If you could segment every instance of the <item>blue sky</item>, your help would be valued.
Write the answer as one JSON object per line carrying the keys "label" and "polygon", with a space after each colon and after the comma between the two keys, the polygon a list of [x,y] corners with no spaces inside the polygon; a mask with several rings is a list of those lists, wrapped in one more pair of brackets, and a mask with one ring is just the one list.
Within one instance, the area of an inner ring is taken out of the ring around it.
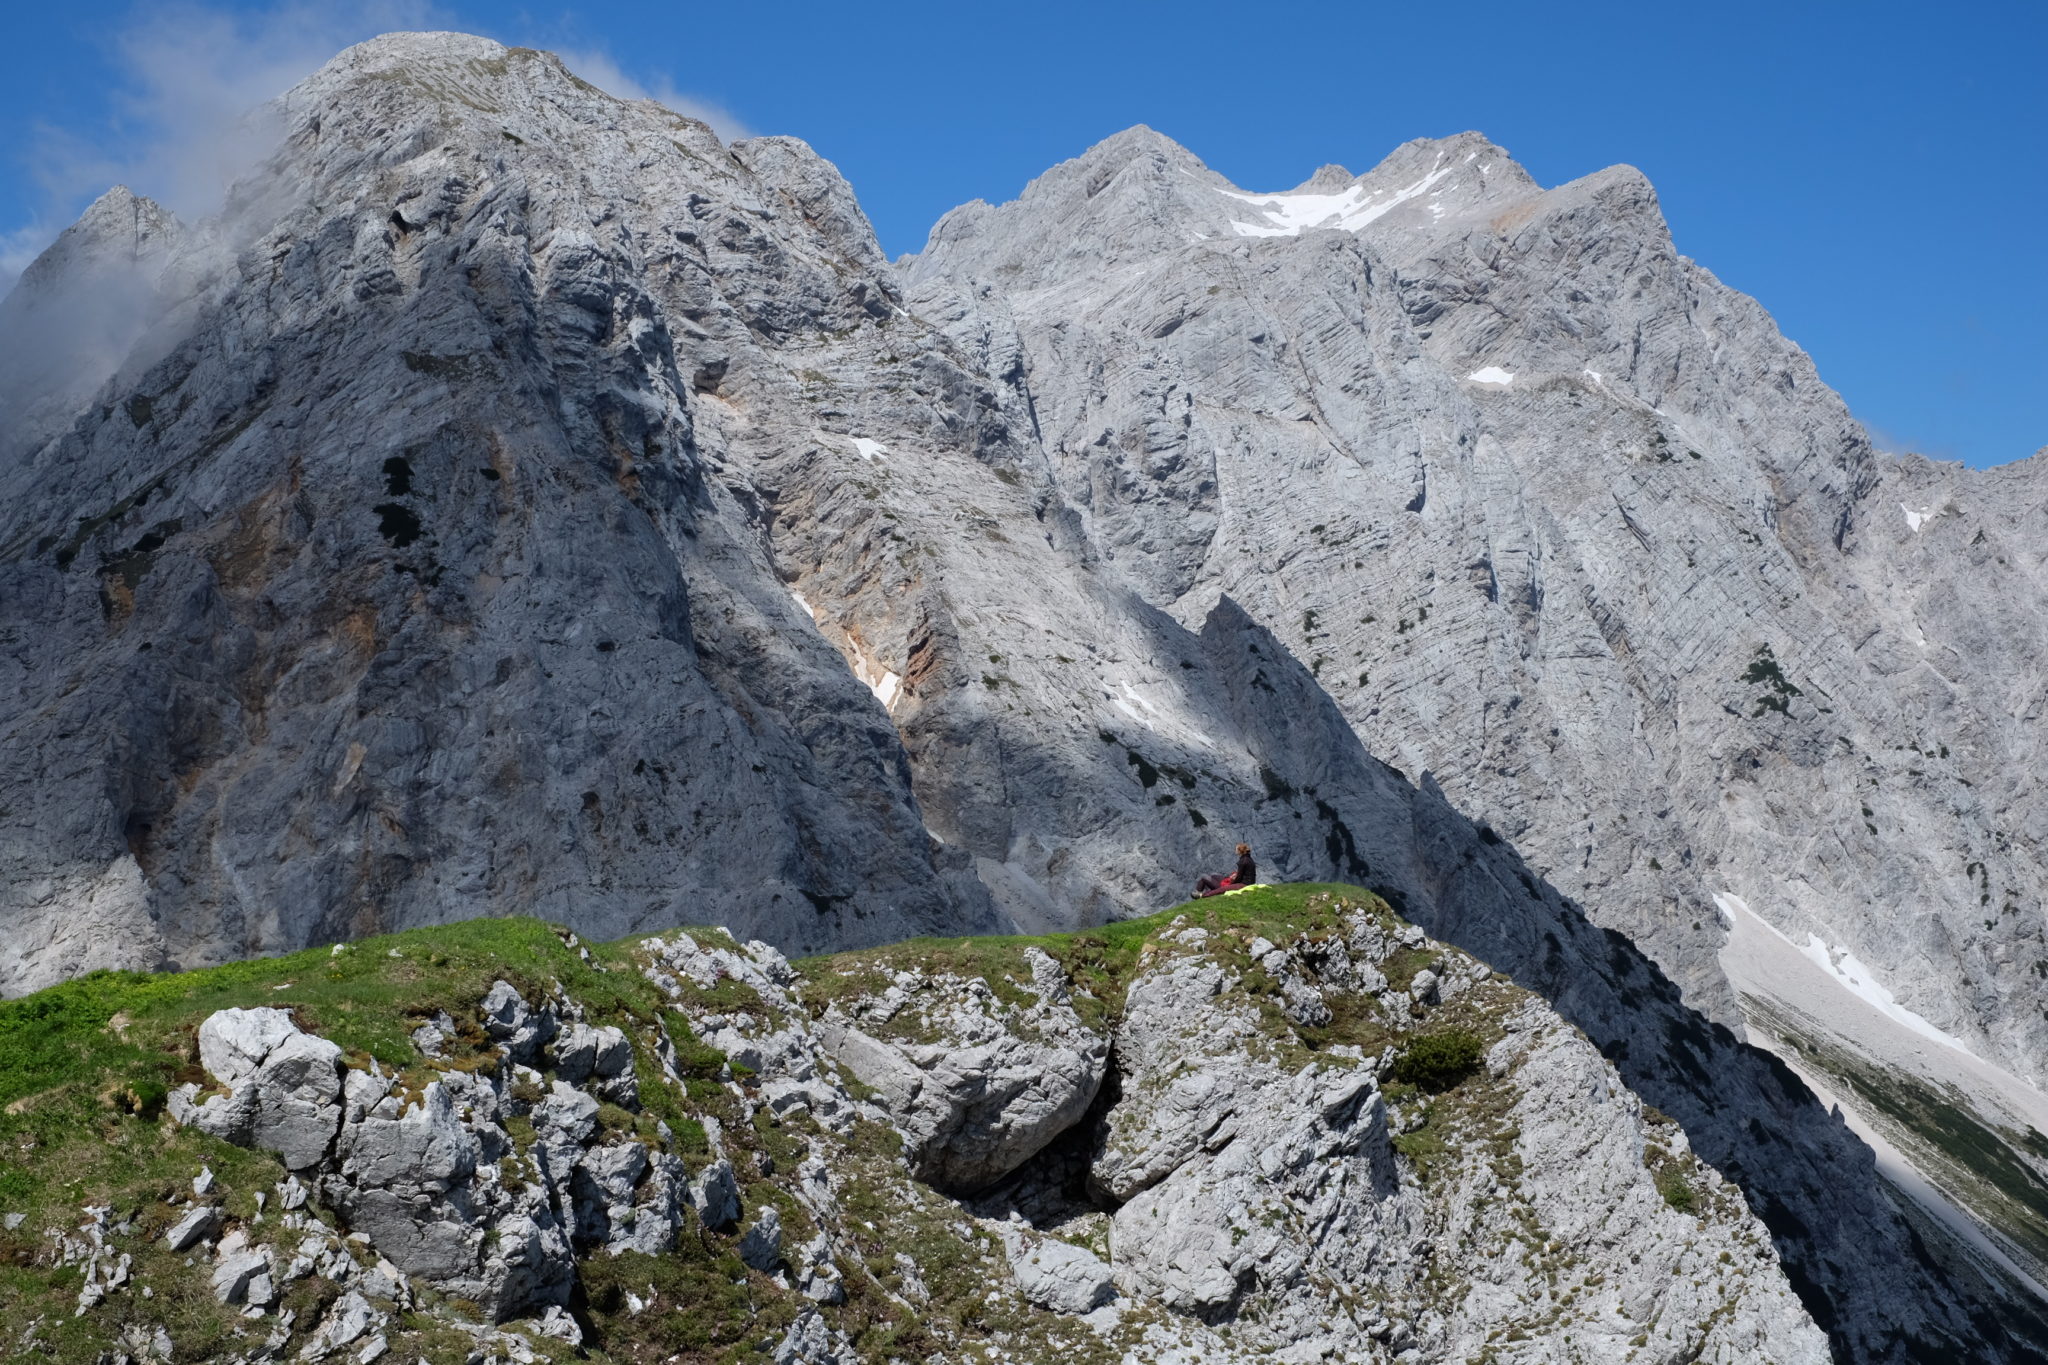
{"label": "blue sky", "polygon": [[1137,121],[1160,128],[1247,189],[1289,188],[1327,161],[1361,171],[1408,138],[1479,128],[1550,185],[1623,161],[1642,167],[1658,188],[1679,249],[1764,303],[1886,446],[1988,465],[2026,456],[2048,441],[2048,2],[1860,3],[1573,4],[1135,3],[678,4],[622,0],[532,8],[438,0],[178,6],[70,0],[64,5],[8,5],[0,66],[0,266],[20,261],[116,178],[188,210],[205,207],[225,111],[270,95],[347,42],[390,27],[455,27],[565,52],[586,76],[690,106],[731,130],[803,136],[848,174],[890,254],[918,248],[935,217],[967,198],[1009,199],[1038,171]]}

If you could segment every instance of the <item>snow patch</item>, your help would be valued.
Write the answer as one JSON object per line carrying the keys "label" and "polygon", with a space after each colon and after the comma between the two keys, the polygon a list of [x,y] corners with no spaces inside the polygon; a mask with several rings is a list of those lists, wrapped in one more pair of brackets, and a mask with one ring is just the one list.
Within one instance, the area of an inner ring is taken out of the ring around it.
{"label": "snow patch", "polygon": [[855,436],[849,438],[856,451],[862,458],[872,462],[878,462],[889,452],[881,443],[868,438]]}
{"label": "snow patch", "polygon": [[1129,681],[1123,681],[1119,687],[1121,697],[1111,698],[1113,706],[1134,721],[1150,729],[1158,729],[1158,708],[1151,702],[1140,695]]}
{"label": "snow patch", "polygon": [[1467,376],[1468,381],[1484,384],[1505,386],[1512,383],[1515,377],[1514,372],[1509,372],[1497,366],[1490,365],[1473,372]]}
{"label": "snow patch", "polygon": [[[1797,1035],[1782,1036],[1771,1015],[1783,1013],[1796,1029],[1814,1033],[1881,1071],[1914,1075],[1991,1127],[2048,1134],[2048,1096],[2025,1080],[1984,1059],[1897,1002],[1853,955],[1829,947],[1815,934],[1803,949],[1754,914],[1740,897],[1723,892],[1712,899],[1731,928],[1718,960],[1744,1006],[1749,1041],[1774,1053],[1804,1079],[1824,1105],[1837,1105],[1846,1125],[1874,1149],[1881,1174],[1984,1257],[2040,1290],[2040,1283],[2001,1250],[2005,1225],[1956,1188],[1939,1163],[1929,1164],[1915,1141],[1894,1145],[1902,1126],[1831,1072],[1814,1066],[1815,1057],[1801,1051]],[[1761,1018],[1751,1006],[1764,1006]]]}
{"label": "snow patch", "polygon": [[1183,695],[1175,678],[1169,678],[1148,670],[1140,670],[1137,676],[1112,677],[1105,680],[1104,698],[1114,710],[1177,749],[1180,755],[1191,755],[1213,752],[1213,738],[1189,723],[1182,706]]}
{"label": "snow patch", "polygon": [[799,607],[815,625],[817,621],[817,613],[814,608],[794,587],[788,589],[791,596]]}
{"label": "snow patch", "polygon": [[1807,943],[1803,948],[1751,911],[1746,902],[1730,893],[1715,893],[1712,898],[1731,929],[1759,928],[1782,945],[1817,965],[1834,981],[1885,1016],[1924,1037],[1975,1058],[1975,1054],[1963,1042],[1897,1002],[1893,992],[1876,979],[1870,969],[1845,948],[1832,947],[1817,935],[1809,933]]}
{"label": "snow patch", "polygon": [[851,666],[856,678],[866,685],[887,712],[902,694],[901,677],[869,657],[858,640],[849,635],[846,644],[852,655]]}
{"label": "snow patch", "polygon": [[1600,372],[1587,368],[1582,372],[1588,377],[1597,385],[1604,385],[1604,378]]}
{"label": "snow patch", "polygon": [[1932,519],[1935,513],[1931,508],[1922,509],[1917,511],[1903,503],[1899,504],[1911,531],[1916,534],[1920,531],[1923,524]]}
{"label": "snow patch", "polygon": [[1254,206],[1263,221],[1250,223],[1232,220],[1231,227],[1238,235],[1254,237],[1295,236],[1308,229],[1358,231],[1399,205],[1425,193],[1453,169],[1437,168],[1415,183],[1392,192],[1382,189],[1367,193],[1357,183],[1335,194],[1300,192],[1261,195],[1222,190],[1228,196]]}
{"label": "snow patch", "polygon": [[1851,991],[1890,1017],[1916,1032],[1961,1051],[1970,1052],[1965,1044],[1916,1013],[1898,1004],[1893,993],[1874,977],[1870,969],[1845,948],[1831,947],[1817,935],[1809,933],[1807,945],[1801,951]]}

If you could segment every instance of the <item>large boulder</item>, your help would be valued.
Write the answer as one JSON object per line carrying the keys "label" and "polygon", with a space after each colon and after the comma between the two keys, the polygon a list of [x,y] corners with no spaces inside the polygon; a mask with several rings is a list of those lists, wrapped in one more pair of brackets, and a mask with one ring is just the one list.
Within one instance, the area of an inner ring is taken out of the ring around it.
{"label": "large boulder", "polygon": [[1030,1243],[1017,1237],[1009,1245],[1009,1260],[1020,1290],[1031,1303],[1065,1314],[1085,1314],[1112,1301],[1117,1295],[1111,1267],[1085,1248],[1052,1239]]}
{"label": "large boulder", "polygon": [[[900,977],[883,1002],[859,1002],[852,1013],[829,1013],[818,1031],[822,1043],[840,1064],[879,1094],[877,1100],[904,1137],[904,1155],[918,1178],[947,1191],[982,1189],[1007,1175],[1083,1118],[1100,1089],[1108,1063],[1108,1039],[1085,1026],[1068,1001],[1065,977],[1044,954],[1033,948],[1033,1005],[1003,1004],[983,979]],[[892,1026],[915,1019],[916,1034],[937,1037],[929,1042],[889,1032]]]}
{"label": "large boulder", "polygon": [[183,1086],[171,1101],[173,1117],[229,1141],[276,1152],[292,1171],[316,1166],[331,1147],[342,1120],[341,1050],[333,1042],[302,1032],[284,1009],[222,1009],[205,1019],[198,1035],[202,1064],[229,1091],[198,1103],[198,1086]]}

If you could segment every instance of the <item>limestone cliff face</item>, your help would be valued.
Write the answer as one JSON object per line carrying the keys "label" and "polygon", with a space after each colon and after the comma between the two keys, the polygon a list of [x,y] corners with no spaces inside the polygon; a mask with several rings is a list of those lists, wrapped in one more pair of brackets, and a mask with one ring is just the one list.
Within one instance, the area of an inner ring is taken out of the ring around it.
{"label": "limestone cliff face", "polygon": [[1406,787],[1365,755],[1305,669],[1229,602],[1191,631],[1106,571],[1042,456],[1015,336],[969,302],[907,299],[842,180],[796,141],[719,143],[699,124],[587,88],[549,58],[454,35],[399,35],[351,50],[279,103],[283,149],[163,271],[188,282],[177,310],[146,309],[138,348],[66,426],[1,470],[8,680],[24,703],[8,715],[4,982],[17,990],[93,966],[205,962],[483,912],[530,909],[602,934],[716,914],[795,951],[890,939],[925,930],[1087,924],[1151,909],[1248,837],[1275,876],[1410,876]]}
{"label": "limestone cliff face", "polygon": [[[92,965],[208,961],[518,906],[598,929],[673,923],[709,906],[797,948],[995,922],[970,868],[927,836],[889,718],[794,603],[766,532],[774,514],[743,477],[721,477],[749,424],[797,428],[814,454],[821,443],[782,350],[899,315],[885,268],[843,182],[799,145],[768,140],[726,150],[703,126],[584,87],[549,57],[441,34],[355,48],[282,101],[285,145],[210,235],[235,244],[197,259],[199,301],[144,340],[165,358],[124,371],[63,432],[2,472],[8,646],[5,840],[6,980],[18,988]],[[945,354],[931,355],[934,384],[967,386]]]}
{"label": "limestone cliff face", "polygon": [[2040,460],[1986,473],[1883,456],[1761,308],[1676,252],[1648,182],[1622,166],[1546,191],[1478,134],[1410,143],[1363,177],[1328,167],[1302,188],[1267,197],[1239,192],[1163,136],[1136,128],[1041,176],[1013,204],[964,206],[941,221],[907,273],[917,286],[974,294],[1017,330],[1050,467],[1107,565],[1147,601],[1190,620],[1225,593],[1308,665],[1369,749],[1435,779],[1594,915],[1646,946],[1707,1010],[1734,1019],[1716,956],[1724,930],[1711,897],[1732,891],[1784,933],[1853,955],[1908,1007],[2035,1084],[2048,1078],[2039,963],[2048,957],[2033,696],[2043,633]]}
{"label": "limestone cliff face", "polygon": [[[1709,895],[1732,889],[1791,929],[1806,922],[1735,877],[1797,847],[1811,887],[1869,888],[1936,867],[1977,801],[2020,802],[2025,779],[1961,776],[2017,723],[1958,684],[1945,702],[1977,738],[1882,750],[1873,736],[1936,694],[1896,595],[1878,603],[1888,553],[1918,553],[1927,637],[2019,666],[2036,626],[1977,587],[2025,575],[2026,470],[1997,483],[1881,460],[1761,312],[1671,253],[1647,185],[1615,172],[1544,194],[1483,140],[1411,145],[1358,182],[1330,167],[1286,198],[1246,196],[1142,129],[1046,175],[1018,205],[961,209],[906,271],[889,266],[837,172],[789,138],[721,144],[700,123],[602,95],[545,55],[443,34],[391,36],[349,51],[277,104],[282,147],[217,220],[185,228],[112,198],[0,310],[0,343],[20,350],[53,300],[89,297],[92,260],[127,259],[149,284],[124,316],[133,343],[94,353],[90,396],[23,419],[0,484],[0,675],[19,703],[0,716],[0,986],[16,992],[94,967],[206,963],[485,914],[535,912],[601,937],[714,919],[794,953],[1001,927],[1071,930],[1154,910],[1247,838],[1270,880],[1341,879],[1380,887],[1419,923],[1545,995],[1748,1201],[1809,1316],[1853,1359],[1894,1359],[1915,1348],[2013,1355],[1978,1270],[1933,1268],[1855,1139],[1784,1069],[1735,1039]],[[2017,893],[1981,930],[1934,886],[1888,938],[1876,914],[1812,921],[1883,971],[1938,928],[1962,946],[1909,1003],[1983,1047],[2034,1036],[2017,1000],[2027,919],[2018,828],[1966,874]],[[1870,808],[1932,831],[1863,863],[1864,844],[1798,838],[1853,760]],[[1889,523],[1882,499],[1958,506],[2009,488],[1971,533],[1977,580],[1934,548],[1964,516]]]}

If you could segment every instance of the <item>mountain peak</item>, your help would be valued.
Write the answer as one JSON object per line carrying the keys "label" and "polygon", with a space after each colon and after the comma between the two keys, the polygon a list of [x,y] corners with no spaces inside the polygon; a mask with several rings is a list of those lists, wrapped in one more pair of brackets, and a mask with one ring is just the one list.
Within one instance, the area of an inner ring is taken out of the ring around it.
{"label": "mountain peak", "polygon": [[1358,180],[1363,185],[1392,185],[1435,176],[1444,197],[1455,202],[1448,207],[1465,207],[1478,202],[1514,198],[1537,192],[1542,188],[1507,151],[1480,132],[1468,131],[1441,138],[1418,138],[1402,144]]}
{"label": "mountain peak", "polygon": [[1177,174],[1214,176],[1200,159],[1172,138],[1140,123],[1100,140],[1078,156],[1051,168],[1028,184],[1020,198],[1029,200],[1080,180],[1087,198],[1094,198],[1114,180],[1128,174],[1155,181]]}
{"label": "mountain peak", "polygon": [[396,88],[445,120],[461,122],[480,116],[497,124],[515,118],[534,128],[603,124],[593,101],[607,107],[629,103],[574,75],[556,54],[508,46],[465,32],[389,32],[344,50],[277,101],[288,117],[388,98],[371,92]]}
{"label": "mountain peak", "polygon": [[154,200],[137,195],[124,184],[117,184],[100,195],[43,255],[55,261],[82,250],[96,254],[137,255],[149,242],[176,228],[177,219]]}
{"label": "mountain peak", "polygon": [[1123,160],[1138,155],[1154,155],[1173,161],[1198,162],[1194,154],[1171,137],[1143,123],[1133,125],[1102,139],[1086,150],[1078,160],[1083,162],[1107,158]]}
{"label": "mountain peak", "polygon": [[[1216,239],[1289,237],[1316,230],[1360,232],[1386,219],[1386,229],[1422,231],[1540,193],[1540,187],[1507,152],[1478,131],[1409,141],[1363,175],[1326,163],[1294,189],[1262,194],[1239,190],[1180,144],[1146,125],[1133,125],[1034,179],[1012,205],[963,205],[937,224],[923,254],[910,263],[914,277],[932,273],[920,261],[944,256],[956,262],[973,257],[969,272],[1004,277],[1015,283],[1038,276],[1073,279],[1066,266],[1078,253],[1101,265],[1122,265]],[[1050,236],[1012,230],[1026,221],[1058,225]]]}
{"label": "mountain peak", "polygon": [[323,67],[322,71],[347,70],[370,73],[449,62],[502,62],[514,49],[479,35],[450,31],[393,31],[367,40],[341,51]]}
{"label": "mountain peak", "polygon": [[1357,178],[1346,167],[1332,163],[1321,166],[1311,177],[1296,188],[1292,193],[1326,193],[1341,192]]}
{"label": "mountain peak", "polygon": [[[1065,274],[1076,260],[1099,269],[1153,256],[1216,231],[1211,193],[1229,184],[1176,141],[1145,125],[1134,125],[1098,142],[1077,157],[1057,165],[1032,180],[1014,202],[993,207],[977,201],[954,210],[936,223],[924,251],[910,263],[913,279],[929,276],[931,260],[976,258],[974,269],[999,270],[1011,275]],[[1004,231],[1004,225],[1024,219],[1060,224],[1056,233],[1024,239]]]}

